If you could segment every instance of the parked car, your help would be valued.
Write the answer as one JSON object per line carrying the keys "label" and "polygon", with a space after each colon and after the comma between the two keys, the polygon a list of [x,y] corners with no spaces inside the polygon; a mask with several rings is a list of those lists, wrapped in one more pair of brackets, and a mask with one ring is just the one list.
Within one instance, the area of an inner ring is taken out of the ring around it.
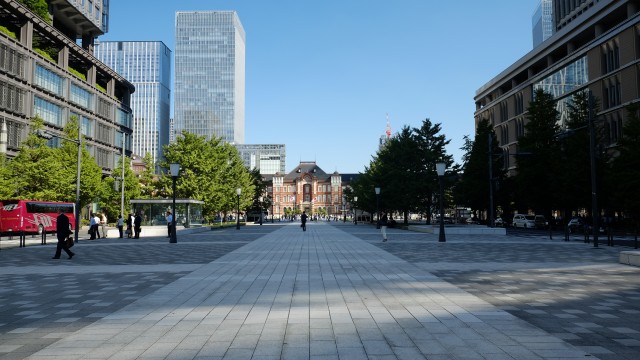
{"label": "parked car", "polygon": [[504,227],[505,224],[504,223],[503,219],[500,217],[499,217],[495,219],[494,222],[495,227]]}
{"label": "parked car", "polygon": [[523,228],[535,228],[535,215],[515,214],[513,218],[512,224],[514,228],[522,227]]}
{"label": "parked car", "polygon": [[570,233],[580,233],[584,232],[584,222],[582,218],[573,217],[570,221],[569,221],[567,225]]}
{"label": "parked car", "polygon": [[543,215],[535,215],[535,219],[534,220],[536,229],[547,229],[549,225],[549,224],[546,219]]}

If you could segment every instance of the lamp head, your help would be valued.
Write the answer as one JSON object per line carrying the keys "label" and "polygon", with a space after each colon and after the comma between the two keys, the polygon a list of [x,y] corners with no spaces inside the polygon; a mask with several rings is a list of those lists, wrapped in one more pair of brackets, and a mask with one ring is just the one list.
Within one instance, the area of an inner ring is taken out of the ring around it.
{"label": "lamp head", "polygon": [[444,176],[446,168],[446,163],[442,162],[438,162],[440,163],[436,163],[436,171],[439,177],[440,176]]}
{"label": "lamp head", "polygon": [[237,196],[240,196],[242,191],[242,188],[238,187],[237,189],[236,187],[236,192]]}
{"label": "lamp head", "polygon": [[172,177],[177,177],[179,174],[180,168],[180,164],[176,163],[171,163],[170,166],[170,172]]}
{"label": "lamp head", "polygon": [[381,190],[381,188],[379,187],[375,187],[374,190],[375,190],[375,194],[378,195],[380,194]]}

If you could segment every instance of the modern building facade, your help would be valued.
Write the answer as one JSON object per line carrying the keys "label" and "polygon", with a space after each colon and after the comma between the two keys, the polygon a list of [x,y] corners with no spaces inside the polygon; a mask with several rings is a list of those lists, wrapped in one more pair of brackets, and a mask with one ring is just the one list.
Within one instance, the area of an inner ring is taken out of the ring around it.
{"label": "modern building facade", "polygon": [[227,143],[244,144],[245,120],[245,32],[235,11],[195,11],[195,12],[176,12],[176,30],[174,106],[175,130],[178,135],[185,130],[191,133],[204,136],[208,139],[218,137]]}
{"label": "modern building facade", "polygon": [[[93,9],[90,13],[87,7],[89,2],[80,1],[51,1],[48,16],[39,16],[15,0],[0,0],[0,23],[5,28],[0,33],[0,120],[7,129],[6,155],[13,158],[18,152],[22,142],[30,132],[34,117],[43,118],[46,131],[60,134],[71,117],[75,116],[80,120],[81,130],[87,141],[85,145],[105,174],[109,174],[119,160],[125,134],[130,134],[132,129],[130,99],[135,87],[119,74],[96,59],[91,52],[94,37],[102,33],[106,16],[101,2],[92,1]],[[131,141],[125,141],[125,154],[131,156]],[[50,145],[55,146],[60,140],[56,138],[50,140]],[[82,46],[77,44],[77,39],[83,39]]]}
{"label": "modern building facade", "polygon": [[258,169],[260,174],[265,175],[273,175],[279,172],[281,173],[285,173],[286,160],[286,148],[284,144],[237,144],[235,146],[246,167],[250,169]]}
{"label": "modern building facade", "polygon": [[552,0],[540,0],[540,1],[532,17],[532,29],[533,47],[537,47],[539,45],[553,34],[553,11]]}
{"label": "modern building facade", "polygon": [[476,105],[475,118],[476,124],[482,119],[488,119],[494,129],[503,152],[504,165],[506,169],[515,170],[517,165],[514,156],[518,150],[518,139],[525,134],[526,112],[535,90],[541,88],[554,95],[560,115],[560,126],[564,127],[567,116],[567,105],[575,93],[589,90],[600,104],[596,116],[606,135],[603,146],[613,151],[622,135],[623,123],[627,115],[625,106],[640,101],[640,86],[638,80],[640,76],[640,31],[640,0],[591,0],[569,1],[553,0],[555,32],[548,40],[531,51],[478,90],[474,99]]}
{"label": "modern building facade", "polygon": [[131,99],[131,105],[133,116],[132,150],[134,154],[144,157],[149,152],[152,156],[154,165],[163,157],[163,146],[168,144],[170,140],[170,102],[171,70],[171,51],[162,41],[151,41],[101,42],[97,41],[94,50],[94,56],[113,69],[133,84],[136,90]]}

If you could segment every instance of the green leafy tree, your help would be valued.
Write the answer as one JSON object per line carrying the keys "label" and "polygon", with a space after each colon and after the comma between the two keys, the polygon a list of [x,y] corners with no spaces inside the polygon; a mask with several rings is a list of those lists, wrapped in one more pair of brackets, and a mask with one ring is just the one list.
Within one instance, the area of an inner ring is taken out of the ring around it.
{"label": "green leafy tree", "polygon": [[419,128],[411,128],[406,126],[395,136],[388,141],[372,160],[361,176],[352,183],[353,194],[347,194],[348,201],[352,202],[354,196],[358,196],[358,208],[370,212],[376,212],[376,197],[374,189],[377,185],[381,188],[380,203],[380,208],[389,211],[401,211],[404,215],[404,223],[408,225],[408,216],[410,212],[417,212],[426,213],[429,222],[433,203],[433,194],[438,192],[438,180],[435,166],[436,162],[443,161],[450,167],[453,161],[451,156],[446,154],[445,146],[450,142],[440,133],[441,129],[440,124],[432,124],[430,120],[426,119]]}
{"label": "green leafy tree", "polygon": [[640,196],[638,192],[640,185],[640,110],[640,104],[632,104],[627,107],[627,117],[626,122],[623,128],[623,136],[619,144],[619,155],[613,161],[612,172],[612,176],[616,184],[615,191],[613,195],[620,209],[624,211],[625,215],[633,218],[636,224],[640,218]]}
{"label": "green leafy tree", "polygon": [[[81,207],[97,201],[103,196],[102,175],[102,169],[91,155],[84,145],[81,149],[80,203]],[[63,198],[62,201],[75,202],[76,194],[77,172],[77,156],[78,152],[77,143],[70,141],[61,140],[61,147],[57,149],[60,155],[64,175],[63,180],[64,192],[61,193]],[[78,140],[79,124],[79,119],[75,116],[71,116],[64,129],[64,136],[68,139]],[[85,140],[81,136],[83,144]]]}
{"label": "green leafy tree", "polygon": [[13,179],[12,193],[14,198],[25,199],[59,201],[66,201],[65,196],[68,190],[68,186],[65,186],[65,172],[67,168],[64,166],[59,153],[50,147],[46,146],[47,140],[37,137],[34,131],[42,129],[43,125],[43,120],[38,117],[33,119],[32,131],[21,145],[20,151],[16,157],[9,162],[9,171]]}
{"label": "green leafy tree", "polygon": [[[147,199],[154,198],[159,192],[159,185],[157,177],[155,174],[155,165],[151,153],[147,152],[143,158],[143,162],[145,166],[144,170],[138,175],[138,180],[140,192],[137,196],[141,199]],[[130,168],[128,165],[125,167]],[[127,186],[129,185],[127,182]]]}
{"label": "green leafy tree", "polygon": [[529,104],[528,113],[528,122],[525,126],[525,135],[519,139],[517,184],[520,191],[517,195],[519,202],[518,208],[522,211],[532,209],[539,214],[545,214],[549,219],[552,209],[558,204],[556,200],[559,196],[559,190],[556,184],[556,177],[560,170],[561,164],[560,155],[560,147],[556,137],[560,130],[558,123],[559,114],[556,108],[553,96],[538,88],[534,93],[534,100]]}
{"label": "green leafy tree", "polygon": [[[168,170],[171,163],[179,163],[181,168],[176,187],[177,197],[194,199],[204,201],[203,213],[206,218],[211,219],[221,212],[225,214],[235,209],[237,198],[235,189],[239,187],[243,190],[240,199],[242,210],[251,207],[255,192],[255,186],[252,182],[251,174],[244,166],[237,151],[232,145],[225,143],[219,138],[213,138],[207,141],[204,136],[200,136],[184,131],[174,143],[165,146],[164,151],[165,159],[159,163],[161,168]],[[159,178],[160,190],[159,195],[166,197],[171,197],[172,180],[170,174],[166,173]]]}
{"label": "green leafy tree", "polygon": [[[463,150],[467,150],[464,156],[463,172],[456,186],[455,198],[458,204],[465,205],[475,210],[489,211],[489,185],[490,177],[496,183],[502,181],[505,175],[502,165],[501,153],[497,139],[491,125],[487,119],[483,119],[478,123],[474,142],[467,138]],[[489,161],[491,161],[491,168],[492,172],[491,177],[489,174]],[[494,196],[496,197],[497,192],[494,185]],[[498,202],[494,200],[494,206]]]}
{"label": "green leafy tree", "polygon": [[124,208],[122,211],[125,217],[131,212],[130,205],[130,200],[142,198],[141,193],[142,188],[139,184],[138,179],[131,169],[129,158],[125,157],[124,178],[124,182],[121,181],[122,157],[118,162],[117,166],[113,171],[112,176],[106,177],[103,181],[103,185],[102,196],[99,203],[102,210],[106,213],[109,220],[114,220],[121,214],[122,191],[122,187],[124,183]]}
{"label": "green leafy tree", "polygon": [[9,166],[9,161],[4,154],[0,154],[0,199],[12,199],[15,195],[15,191],[14,187],[15,181]]}

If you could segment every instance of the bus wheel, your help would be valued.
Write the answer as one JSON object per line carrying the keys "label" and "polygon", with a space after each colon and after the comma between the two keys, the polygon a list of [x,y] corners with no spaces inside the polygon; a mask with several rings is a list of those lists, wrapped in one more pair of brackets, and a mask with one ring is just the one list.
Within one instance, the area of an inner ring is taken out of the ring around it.
{"label": "bus wheel", "polygon": [[42,234],[44,231],[44,227],[41,223],[39,226],[38,224],[38,235],[42,235]]}

